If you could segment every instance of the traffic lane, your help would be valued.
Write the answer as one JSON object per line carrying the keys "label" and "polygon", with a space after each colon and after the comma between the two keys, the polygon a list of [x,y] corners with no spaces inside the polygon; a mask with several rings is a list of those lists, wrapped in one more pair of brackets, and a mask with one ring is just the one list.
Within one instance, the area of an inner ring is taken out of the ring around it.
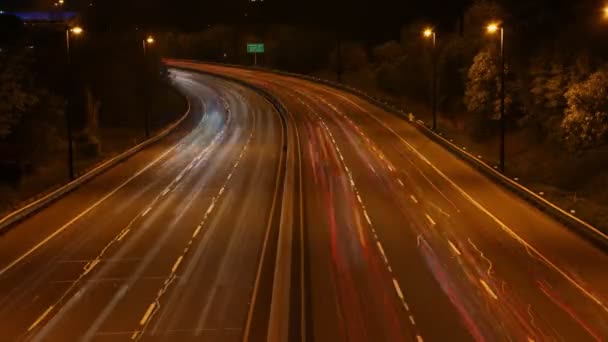
{"label": "traffic lane", "polygon": [[167,150],[172,147],[188,134],[199,122],[202,115],[200,99],[192,102],[191,112],[183,124],[165,138],[151,146],[141,151],[124,162],[117,165],[109,171],[102,174],[76,189],[25,220],[18,223],[0,236],[0,266],[2,270],[13,261],[15,255],[21,255],[47,237],[59,226],[66,223],[99,200],[103,196],[113,190]]}
{"label": "traffic lane", "polygon": [[[171,268],[183,248],[178,247],[183,240],[190,237],[189,229],[193,226],[200,216],[201,207],[209,205],[212,200],[208,193],[219,187],[222,178],[227,174],[230,163],[243,145],[249,130],[242,113],[231,113],[235,116],[234,123],[243,127],[229,127],[225,130],[230,136],[214,142],[207,154],[200,159],[195,158],[192,162],[191,172],[185,174],[176,189],[165,195],[156,208],[151,211],[137,228],[127,234],[114,252],[108,255],[109,263],[102,259],[91,274],[88,282],[80,288],[45,326],[38,331],[37,338],[51,337],[70,340],[74,338],[93,337],[99,330],[103,333],[120,333],[125,331],[125,327],[131,323],[133,328],[158,288],[162,283],[162,279]],[[108,330],[101,330],[107,322],[117,322]],[[138,306],[142,307],[140,312],[134,312]],[[218,146],[222,148],[214,152]]]}
{"label": "traffic lane", "polygon": [[[542,290],[543,294],[547,295],[545,294],[549,293],[551,292],[548,292],[546,288],[542,287],[544,288],[541,288],[541,292]],[[491,226],[494,225],[492,226],[496,226],[496,222],[491,222]],[[448,186],[451,186],[451,184],[448,184]],[[478,209],[479,211],[479,208],[475,208]],[[445,152],[444,150],[443,152]],[[450,245],[449,247],[451,247]],[[536,287],[538,287],[537,285]]]}
{"label": "traffic lane", "polygon": [[[370,243],[370,233],[366,231],[364,214],[351,210],[356,203],[355,197],[332,143],[321,125],[306,125],[310,121],[319,121],[315,118],[300,121],[301,116],[295,114],[295,120],[301,130],[305,125],[308,133],[312,132],[310,143],[304,137],[301,145],[309,147],[309,151],[324,151],[323,158],[313,165],[315,186],[305,186],[306,222],[315,222],[305,224],[310,230],[306,233],[316,237],[308,237],[306,243],[313,247],[308,247],[307,255],[321,256],[308,261],[312,280],[311,299],[313,339],[327,340],[338,337],[356,339],[402,340],[408,337],[415,338],[416,334],[398,323],[401,307],[392,282],[386,271],[381,260],[374,252],[370,253],[367,247]],[[294,113],[301,114],[290,98],[283,97],[281,93],[278,98]],[[317,186],[319,181],[326,186],[321,192]],[[402,316],[401,320],[407,323],[407,316]],[[309,178],[304,176],[305,185]],[[311,230],[311,226],[320,228]],[[369,277],[370,271],[375,277]]]}
{"label": "traffic lane", "polygon": [[[373,113],[372,120],[366,121],[373,125],[377,118],[383,123],[381,127],[374,125],[379,132],[386,132],[388,126],[398,136],[402,138],[435,165],[440,165],[441,170],[457,185],[478,202],[482,207],[491,209],[491,213],[504,223],[519,236],[537,249],[555,263],[569,270],[571,274],[586,278],[588,282],[596,284],[598,289],[608,289],[608,280],[602,273],[601,269],[594,266],[608,262],[608,256],[601,250],[579,235],[536,209],[511,192],[495,184],[470,166],[427,138],[416,129],[412,127],[394,114],[388,113],[352,95],[327,88],[314,86],[328,93],[340,94],[334,98],[339,102],[348,102],[352,104],[350,109],[355,111]],[[455,188],[450,183],[447,188]],[[590,264],[590,260],[599,261]]]}
{"label": "traffic lane", "polygon": [[[437,308],[443,308],[440,312],[445,325],[449,325],[452,327],[450,336],[460,335],[463,338],[468,338],[469,336],[459,325],[459,320],[457,315],[456,315],[446,299],[436,295],[440,291],[434,292],[429,292],[428,290],[429,286],[433,286],[439,290],[437,285],[427,270],[422,269],[421,265],[424,265],[423,261],[418,257],[418,263],[412,263],[413,266],[418,266],[419,272],[426,275],[425,280],[428,282],[423,282],[414,284],[418,286],[417,291],[411,291],[418,294],[421,290],[429,294],[427,301],[420,301],[416,306],[426,311],[432,311],[428,315],[424,315],[429,329],[427,329],[431,335],[435,334],[438,335],[438,339],[447,337],[446,335],[435,329],[437,318]],[[289,89],[295,89],[291,85],[279,84],[279,86],[272,89],[274,78],[270,77],[263,78],[257,77],[246,79],[248,81],[268,88],[284,102],[288,100],[281,95]],[[317,322],[324,322],[327,320],[318,320],[317,317],[324,317],[328,315],[320,313],[328,311],[328,303],[335,303],[338,299],[325,301],[325,304],[317,306],[313,301],[312,309],[319,309],[318,311],[314,311],[313,320],[312,318],[315,333],[318,332],[319,336],[327,337],[328,331],[318,329]],[[328,322],[338,322],[333,327],[344,327],[341,331],[336,334],[342,334],[342,335],[350,333],[350,336],[364,336],[347,330],[345,329],[352,329],[360,325],[352,319],[346,322],[342,321],[339,319],[333,319]],[[323,286],[327,283],[327,274],[331,274],[331,272],[326,272],[324,277],[316,277],[314,273],[318,270],[315,268],[311,276],[313,279],[313,291],[319,284],[314,284],[316,278],[324,279],[319,282],[324,288],[323,294],[319,296],[316,292],[312,296],[314,301],[317,298],[325,298],[331,291],[327,292],[327,286]],[[361,309],[353,306],[349,307],[347,303],[342,309],[349,313],[353,312],[358,313],[357,309]],[[348,293],[347,288],[336,290],[337,295],[336,298],[340,298],[341,294]],[[408,325],[417,320],[412,317],[410,321],[409,314],[405,321]],[[379,319],[382,317],[389,317],[392,315],[377,315],[371,320],[373,321]],[[372,325],[374,324],[369,323],[361,330],[365,332],[366,328],[373,330]],[[386,205],[384,200],[380,200],[376,203],[381,203],[383,208],[385,209]],[[310,103],[320,103],[318,99],[311,99]],[[289,110],[294,110],[294,104],[288,104]],[[331,109],[329,106],[325,105],[320,111]],[[404,221],[400,220],[396,220],[391,223],[393,224],[397,224]],[[393,295],[397,300],[398,294],[394,295],[395,289],[391,289]],[[368,167],[367,163],[361,166],[362,169],[367,169]],[[348,233],[340,236],[340,238],[344,238],[344,235],[349,236]],[[429,302],[434,302],[433,306],[428,305]],[[238,73],[233,73],[233,76],[238,76]],[[372,188],[377,189],[377,183]],[[413,299],[419,299],[421,296],[417,296]],[[415,237],[408,241],[415,241]],[[301,113],[301,111],[296,110],[296,113]],[[333,117],[333,112],[328,115]],[[334,329],[330,329],[329,331],[335,332]],[[387,212],[392,212],[392,210],[387,210]],[[410,250],[414,251],[415,247]],[[412,306],[411,303],[408,307]],[[358,156],[354,158],[358,159]],[[353,168],[356,170],[359,168]],[[325,239],[327,242],[329,239]],[[438,305],[440,303],[443,305]]]}
{"label": "traffic lane", "polygon": [[[331,132],[329,148],[309,148],[312,162],[313,177],[306,177],[317,181],[324,172],[328,158],[326,151],[333,148],[348,170],[341,177],[347,188],[354,192],[352,204],[343,199],[336,202],[349,204],[344,207],[337,204],[339,216],[346,216],[354,208],[361,208],[361,213],[353,213],[359,216],[359,223],[363,225],[358,231],[344,232],[335,236],[309,239],[311,255],[321,255],[319,259],[311,258],[312,295],[313,325],[315,335],[322,340],[328,339],[326,319],[317,319],[325,316],[335,301],[325,300],[335,287],[336,298],[341,299],[347,291],[343,287],[326,285],[328,276],[332,272],[318,269],[317,265],[323,264],[323,260],[333,260],[334,253],[323,255],[323,249],[315,250],[320,241],[331,241],[330,245],[347,246],[353,244],[346,242],[358,236],[366,253],[372,255],[387,271],[388,277],[378,277],[371,269],[365,270],[365,277],[354,282],[357,290],[367,299],[359,310],[364,312],[373,308],[363,285],[371,279],[389,286],[382,291],[386,294],[385,301],[399,303],[399,311],[395,313],[376,313],[372,318],[366,317],[363,324],[354,320],[338,320],[338,324],[334,324],[333,330],[340,328],[338,332],[328,330],[341,337],[356,338],[362,336],[384,340],[388,337],[373,333],[373,325],[380,321],[388,325],[392,323],[409,332],[406,336],[415,339],[418,335],[427,340],[440,340],[448,337],[466,341],[470,336],[462,326],[459,317],[446,296],[441,295],[441,289],[431,273],[425,266],[424,260],[417,252],[417,236],[403,226],[405,222],[427,228],[428,223],[425,219],[407,214],[411,201],[409,197],[396,200],[387,188],[385,180],[377,179],[376,175],[383,173],[386,164],[365,153],[366,147],[356,143],[351,129],[343,126],[343,122],[331,108],[318,98],[297,91],[293,97],[306,108],[300,109],[289,103],[290,108],[301,115],[306,112],[318,114],[316,121],[323,131]],[[338,303],[338,317],[355,315],[358,308]],[[397,246],[400,253],[395,259],[387,253],[387,241],[392,247]],[[316,229],[310,229],[314,225],[307,224],[310,234],[319,234]],[[349,258],[356,251],[349,249],[346,254]],[[436,329],[438,319],[445,329]],[[363,239],[367,230],[371,238]],[[313,212],[320,210],[312,204]],[[413,274],[417,275],[414,282],[411,278]],[[327,196],[333,196],[333,188]],[[352,268],[354,273],[361,268]],[[330,179],[335,179],[336,175],[331,175]],[[392,177],[390,183],[396,183]],[[334,208],[327,203],[327,208]],[[383,331],[391,331],[385,327]]]}
{"label": "traffic lane", "polygon": [[[0,287],[2,291],[2,306],[0,310],[4,336],[17,336],[23,333],[34,321],[43,312],[54,302],[72,285],[70,281],[83,272],[83,267],[103,250],[103,247],[116,238],[116,234],[144,212],[147,205],[175,176],[191,158],[189,156],[190,148],[182,148],[180,154],[162,160],[115,193],[112,198],[102,203],[86,215],[78,219],[63,232],[48,242],[15,266],[4,273],[0,279]],[[15,233],[27,233],[27,231],[14,230]],[[58,229],[57,225],[46,223]],[[199,136],[209,135],[199,132]]]}
{"label": "traffic lane", "polygon": [[[523,305],[516,294],[505,293],[505,297],[510,299],[509,304],[498,309],[504,311],[501,318],[508,323],[494,321],[487,324],[473,323],[467,323],[474,333],[477,330],[488,330],[484,334],[489,334],[506,335],[511,334],[522,326],[527,336],[534,336],[538,334],[542,337],[549,337],[545,334],[551,334],[551,330],[562,331],[557,334],[568,337],[567,333],[573,338],[585,338],[598,336],[598,332],[593,329],[589,329],[586,325],[588,321],[583,319],[580,323],[580,313],[573,313],[568,310],[564,310],[564,303],[557,298],[552,291],[551,286],[552,282],[548,282],[541,280],[524,276],[517,272],[510,272],[515,274],[515,278],[521,278],[519,283],[514,281],[516,287],[524,298],[530,303],[535,302],[534,309],[542,313],[537,317],[537,321],[547,320],[543,327],[545,332],[541,331],[537,326],[541,323],[533,324],[535,323],[528,324],[526,318],[533,317],[532,310],[529,308],[533,305]],[[461,290],[464,294],[478,292],[480,289],[482,294],[490,295],[493,298],[494,293],[489,283],[494,283],[489,280],[485,280],[481,277],[477,278],[471,276],[476,272],[464,272],[461,278],[460,282],[468,282],[473,285],[473,288]],[[447,238],[440,238],[439,250],[460,253],[452,241]],[[574,294],[575,301],[578,301],[578,306],[586,307],[589,303],[589,299],[593,300],[593,298],[588,298],[584,295],[580,299],[580,293],[576,293],[576,289],[570,289],[570,293],[574,290]],[[475,311],[474,307],[469,309],[463,308],[462,300],[467,298],[461,294],[460,296],[464,297],[460,301],[455,303],[466,317],[465,321],[470,321],[471,317],[466,313],[469,311]],[[587,319],[592,322],[596,320],[595,324],[601,327],[601,317],[597,323],[598,314],[597,310],[590,310],[590,312],[586,312]],[[470,296],[465,302],[476,302],[482,301],[477,305],[481,307],[485,306],[483,295],[479,299],[478,296]],[[500,255],[505,259],[509,260],[511,266],[518,263],[512,261],[510,255],[504,251],[498,253],[494,248],[493,252]],[[497,331],[491,327],[502,326],[496,323],[502,323],[502,325],[512,325],[505,331]],[[464,247],[473,247],[476,251],[474,252],[480,252],[474,242],[468,237],[465,241],[470,242]],[[472,269],[477,270],[487,268],[487,266],[479,267],[478,263],[472,263]],[[537,274],[542,274],[548,270],[542,265],[540,269],[536,270]],[[433,204],[433,209],[444,215],[445,211]],[[556,279],[557,283],[569,286],[569,281],[564,282],[563,279]],[[520,261],[525,264],[530,256],[526,250],[526,255],[521,256],[525,259]],[[424,252],[436,259],[438,258],[435,252],[431,250],[432,253]],[[476,225],[469,223],[462,226],[469,227]],[[496,225],[495,222],[483,223],[484,224]],[[487,315],[487,317],[501,316],[496,314],[492,315]],[[518,322],[524,316],[524,323]],[[556,306],[562,310],[555,311]],[[444,184],[440,187],[449,186],[449,184]],[[473,221],[479,225],[478,219]],[[348,108],[352,114],[353,108]],[[459,265],[451,266],[457,269]],[[462,241],[455,239],[456,243]],[[420,181],[428,181],[428,179],[424,179]],[[449,257],[448,255],[438,259]],[[436,188],[433,183],[429,184]],[[293,85],[289,85],[286,87],[293,87]],[[437,190],[435,189],[428,189],[431,191]],[[480,329],[477,325],[483,326]],[[473,209],[478,211],[478,207]],[[438,273],[437,277],[442,275]],[[473,217],[477,213],[473,213]],[[433,266],[431,262],[429,266]],[[500,321],[500,318],[495,319]],[[525,338],[525,335],[520,337]]]}
{"label": "traffic lane", "polygon": [[[471,286],[461,289],[462,302],[469,304],[481,300],[477,308],[488,306],[486,302],[495,303],[493,312],[476,316],[481,317],[475,325],[481,325],[484,320],[489,321],[482,330],[494,330],[490,327],[499,327],[507,331],[497,331],[493,333],[508,335],[518,332],[523,333],[518,338],[533,336],[537,338],[593,338],[605,334],[605,318],[601,306],[594,302],[594,298],[569,279],[565,279],[561,273],[552,266],[547,267],[545,259],[516,242],[510,237],[489,230],[485,227],[497,225],[487,215],[479,216],[479,208],[458,200],[459,211],[449,219],[440,214],[438,221],[446,221],[438,225],[443,229],[449,228],[452,232],[439,234],[432,243],[424,246],[435,245],[433,254],[443,251],[445,255],[439,258],[448,260],[451,253],[460,261],[449,268],[450,272],[462,268],[461,283],[469,282]],[[435,189],[443,189],[449,198],[457,199],[461,195],[444,190],[452,188],[445,180],[440,179],[428,180],[434,178],[432,169],[424,162],[420,162],[419,167],[428,169],[421,173],[426,179],[419,179],[420,184],[428,183],[429,187],[425,194],[433,194]],[[393,156],[403,155],[404,147],[394,143]],[[490,298],[478,298],[466,294],[478,291]],[[435,204],[430,206],[426,212],[437,212]],[[485,275],[488,264],[492,265],[492,274]],[[472,306],[466,311],[471,312],[483,311]],[[352,115],[357,112],[357,108],[346,108]],[[445,203],[443,213],[450,210],[448,203]],[[371,123],[368,122],[361,127],[370,127]],[[441,198],[436,198],[434,203],[440,203]],[[408,169],[405,164],[399,169]],[[502,301],[497,301],[497,297],[502,297]],[[440,197],[438,191],[435,197]]]}
{"label": "traffic lane", "polygon": [[170,290],[163,305],[157,315],[158,319],[152,322],[145,339],[162,340],[178,340],[198,339],[224,341],[241,340],[248,312],[264,238],[268,229],[278,174],[279,158],[281,146],[281,129],[278,114],[269,111],[258,116],[258,128],[260,132],[253,138],[252,145],[243,161],[246,166],[235,173],[233,183],[227,188],[225,198],[207,225],[202,226],[202,237],[192,257],[184,261],[185,265],[178,273],[179,280],[174,288]]}

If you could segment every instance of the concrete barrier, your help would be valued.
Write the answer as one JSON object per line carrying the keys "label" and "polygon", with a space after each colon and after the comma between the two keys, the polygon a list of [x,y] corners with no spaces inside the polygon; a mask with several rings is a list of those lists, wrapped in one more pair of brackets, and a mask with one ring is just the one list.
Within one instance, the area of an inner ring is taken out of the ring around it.
{"label": "concrete barrier", "polygon": [[191,109],[189,100],[184,96],[188,104],[188,109],[180,118],[153,137],[114,157],[104,162],[85,173],[74,180],[64,185],[15,211],[8,214],[0,219],[0,234],[5,233],[10,227],[42,209],[101,174],[117,165],[119,163],[129,158],[138,152],[165,137],[183,122],[189,114]]}
{"label": "concrete barrier", "polygon": [[[572,230],[602,249],[608,249],[608,235],[604,232],[556,205],[522,185],[502,174],[480,159],[461,148],[425,126],[423,122],[416,120],[403,110],[393,105],[353,87],[335,82],[310,76],[286,72],[280,70],[218,63],[205,63],[207,64],[274,73],[279,75],[292,77],[324,85],[356,95],[381,108],[388,112],[398,115],[418,129],[428,137],[442,146],[484,174],[496,183],[513,192],[540,210],[546,213]],[[186,62],[200,63],[200,61],[182,60]]]}

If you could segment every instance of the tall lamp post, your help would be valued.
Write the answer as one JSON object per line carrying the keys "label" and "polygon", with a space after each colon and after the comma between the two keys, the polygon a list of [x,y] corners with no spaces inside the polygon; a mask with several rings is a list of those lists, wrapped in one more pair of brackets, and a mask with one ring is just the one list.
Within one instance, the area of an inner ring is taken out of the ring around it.
{"label": "tall lamp post", "polygon": [[68,75],[66,83],[66,114],[65,112],[68,144],[68,174],[70,180],[74,180],[73,149],[73,137],[72,133],[71,110],[70,98],[71,94],[70,90],[73,81],[72,77],[71,44],[71,36],[79,36],[85,31],[80,27],[77,26],[72,28],[68,27],[65,29],[66,39],[66,45],[67,71]]}
{"label": "tall lamp post", "polygon": [[500,117],[499,121],[500,129],[500,170],[503,174],[505,171],[505,104],[505,59],[504,36],[504,26],[500,23],[495,22],[490,24],[485,28],[489,34],[493,34],[500,33],[500,88],[499,92],[500,100]]}
{"label": "tall lamp post", "polygon": [[[147,59],[148,47],[156,42],[153,36],[149,36],[142,40],[143,51],[144,57],[144,78],[146,78],[147,72]],[[144,108],[145,114],[145,133],[147,139],[150,135],[150,117],[148,101],[146,99],[145,110]],[[148,86],[147,79],[145,79],[144,85],[147,94],[148,92]],[[146,94],[146,98],[150,95]]]}
{"label": "tall lamp post", "polygon": [[435,30],[431,28],[428,28],[423,31],[423,36],[428,39],[432,40],[432,128],[435,132],[437,128],[437,67],[436,38],[436,34]]}

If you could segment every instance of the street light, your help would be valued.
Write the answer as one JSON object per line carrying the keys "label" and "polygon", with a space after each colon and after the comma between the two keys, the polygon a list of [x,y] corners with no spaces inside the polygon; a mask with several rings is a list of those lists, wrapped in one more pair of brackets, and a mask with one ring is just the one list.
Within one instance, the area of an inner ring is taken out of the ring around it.
{"label": "street light", "polygon": [[436,41],[436,31],[432,28],[426,28],[423,32],[423,36],[427,39],[431,39],[432,41],[432,95],[432,128],[435,132],[437,128],[437,119],[436,121],[437,113],[437,64]]}
{"label": "street light", "polygon": [[499,149],[500,159],[500,170],[503,174],[505,171],[505,59],[504,36],[504,27],[501,23],[493,22],[488,25],[486,29],[489,34],[493,34],[500,33],[500,72],[500,117],[499,121],[500,129],[500,145]]}
{"label": "street light", "polygon": [[[142,41],[144,60],[144,78],[146,77],[147,67],[146,69],[147,61],[147,54],[148,46],[154,44],[155,40],[153,36],[149,35]],[[146,137],[147,139],[150,135],[150,117],[149,112],[148,103],[146,100],[145,109],[144,107],[145,115],[145,131]],[[145,79],[144,82],[145,86],[143,87],[147,87],[147,82]]]}
{"label": "street light", "polygon": [[608,5],[607,5],[603,8],[602,12],[603,10],[603,15],[604,19],[608,19]]}
{"label": "street light", "polygon": [[71,36],[77,36],[81,35],[84,31],[81,27],[77,26],[72,28],[68,27],[65,29],[66,39],[66,51],[67,71],[68,75],[66,83],[66,111],[65,115],[66,119],[66,124],[68,143],[68,171],[69,179],[72,180],[74,179],[73,153],[73,146],[72,127],[71,118],[70,97],[71,95],[69,90],[72,85],[71,60],[71,43],[70,45]]}

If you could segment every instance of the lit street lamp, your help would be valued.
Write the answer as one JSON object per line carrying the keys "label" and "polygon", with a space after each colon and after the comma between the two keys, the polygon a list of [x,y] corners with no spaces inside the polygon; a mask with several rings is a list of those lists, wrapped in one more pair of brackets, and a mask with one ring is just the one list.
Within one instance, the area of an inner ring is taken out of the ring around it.
{"label": "lit street lamp", "polygon": [[[148,46],[155,44],[155,40],[153,36],[147,36],[142,42],[143,47],[144,61],[144,78],[146,77],[147,69],[147,60]],[[146,101],[144,112],[145,112],[145,133],[147,139],[150,135],[150,117],[149,113],[148,102]],[[146,93],[148,89],[147,80],[144,80],[144,87],[146,87]]]}
{"label": "lit street lamp", "polygon": [[68,144],[68,171],[69,179],[72,180],[74,179],[73,150],[73,146],[72,127],[71,118],[70,97],[71,95],[69,90],[72,85],[71,54],[71,36],[77,36],[81,35],[85,31],[80,27],[77,26],[72,28],[68,27],[65,29],[66,39],[66,48],[67,70],[68,75],[66,83],[66,89],[67,93],[66,100],[66,114],[65,112]]}
{"label": "lit street lamp", "polygon": [[436,33],[433,28],[428,28],[423,31],[423,36],[427,39],[432,39],[432,101],[432,128],[435,132],[437,128],[436,115],[437,117],[437,64],[436,41]]}
{"label": "lit street lamp", "polygon": [[500,23],[495,22],[490,24],[485,28],[489,34],[493,34],[500,33],[500,60],[501,58],[500,67],[500,116],[499,122],[500,128],[500,170],[503,174],[505,171],[505,60],[504,37],[504,26]]}

